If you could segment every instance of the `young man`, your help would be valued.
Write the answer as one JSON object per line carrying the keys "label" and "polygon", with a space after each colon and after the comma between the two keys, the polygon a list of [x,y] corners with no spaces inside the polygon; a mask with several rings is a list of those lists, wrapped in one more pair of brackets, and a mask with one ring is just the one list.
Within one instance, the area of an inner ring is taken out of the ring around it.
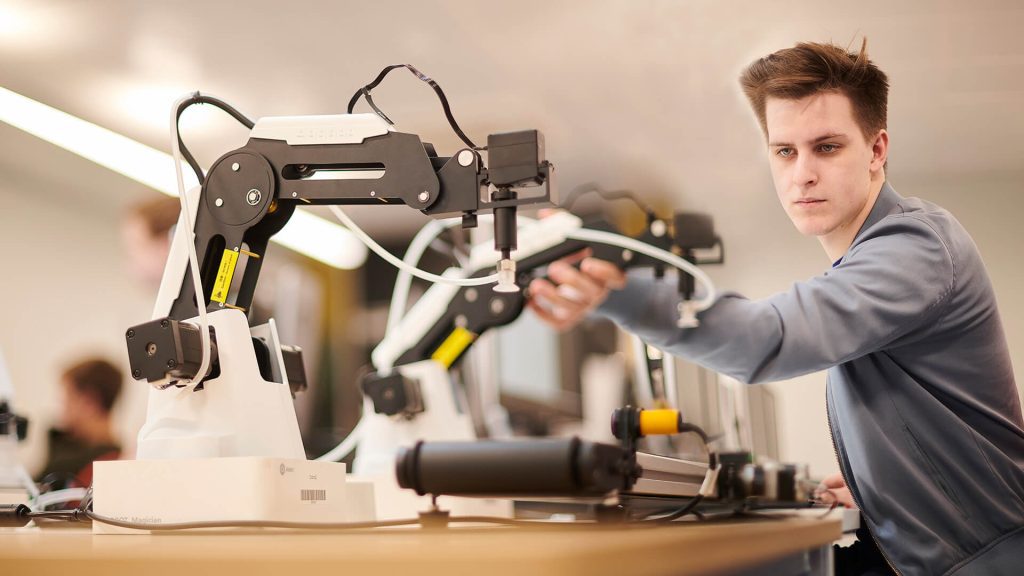
{"label": "young man", "polygon": [[61,421],[58,428],[50,429],[47,462],[40,476],[40,480],[53,484],[53,488],[76,487],[88,487],[92,480],[92,463],[97,460],[113,460],[119,458],[121,450],[114,432],[111,412],[121,390],[123,377],[120,369],[102,358],[88,358],[75,363],[64,371],[61,378],[61,387],[63,395]]}
{"label": "young man", "polygon": [[699,328],[676,328],[676,289],[627,277],[608,263],[587,258],[578,271],[565,263],[548,269],[552,282],[573,288],[559,291],[553,283],[538,279],[531,286],[534,310],[555,327],[567,327],[594,309],[666,350],[749,383],[779,380],[828,369],[827,410],[842,479],[831,479],[830,486],[848,488],[867,528],[856,548],[837,553],[838,574],[1024,574],[1024,424],[1009,356],[990,281],[971,238],[950,213],[928,202],[899,196],[884,178],[889,139],[886,127],[888,79],[867,57],[864,46],[857,54],[832,45],[804,43],[757,60],[742,74],[741,83],[765,134],[774,182],[782,206],[800,232],[817,237],[833,264],[831,270],[760,302],[727,293],[699,316]]}

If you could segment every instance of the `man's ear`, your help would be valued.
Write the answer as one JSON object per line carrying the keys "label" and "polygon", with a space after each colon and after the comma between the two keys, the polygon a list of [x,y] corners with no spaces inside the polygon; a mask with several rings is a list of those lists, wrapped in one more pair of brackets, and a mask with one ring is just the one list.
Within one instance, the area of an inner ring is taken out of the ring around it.
{"label": "man's ear", "polygon": [[887,161],[889,140],[887,130],[881,129],[876,136],[872,144],[872,158],[870,166],[871,172],[877,172],[885,167]]}

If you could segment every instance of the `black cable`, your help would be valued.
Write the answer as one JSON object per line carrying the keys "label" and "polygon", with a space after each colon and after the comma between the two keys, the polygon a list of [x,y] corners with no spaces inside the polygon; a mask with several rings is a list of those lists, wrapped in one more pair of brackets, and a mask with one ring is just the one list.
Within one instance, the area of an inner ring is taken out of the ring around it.
{"label": "black cable", "polygon": [[175,135],[178,141],[179,151],[196,175],[200,185],[204,184],[204,174],[194,157],[188,150],[181,137],[179,124],[182,113],[189,107],[195,104],[210,104],[226,112],[248,129],[252,129],[254,125],[252,121],[232,106],[221,100],[212,96],[204,95],[197,91],[189,98],[179,104],[175,117]]}
{"label": "black cable", "polygon": [[682,422],[679,428],[679,433],[685,433],[690,432],[695,433],[700,436],[709,454],[711,449],[707,446],[711,440],[706,432],[700,427],[694,424],[686,422]]}
{"label": "black cable", "polygon": [[347,110],[349,114],[353,113],[356,104],[361,96],[365,98],[370,105],[379,116],[393,126],[393,123],[382,111],[373,104],[370,98],[370,91],[379,85],[392,70],[403,68],[407,69],[422,81],[430,85],[438,96],[447,119],[451,127],[459,137],[466,145],[475,150],[485,150],[487,147],[479,147],[474,144],[459,126],[453,115],[447,99],[441,87],[432,79],[421,72],[410,64],[398,64],[385,67],[373,81],[356,92],[349,101]]}
{"label": "black cable", "polygon": [[59,511],[45,511],[29,512],[27,516],[34,519],[36,518],[47,519],[55,519],[78,520],[77,510],[63,510]]}
{"label": "black cable", "polygon": [[373,109],[376,114],[386,121],[389,125],[394,126],[394,122],[378,107],[375,104],[370,94],[369,90],[364,88],[362,91],[363,96],[368,105]]}
{"label": "black cable", "polygon": [[696,507],[703,499],[702,495],[698,494],[691,499],[686,505],[672,513],[665,516],[649,519],[645,519],[644,522],[653,522],[662,523],[674,521],[687,515],[694,511]]}

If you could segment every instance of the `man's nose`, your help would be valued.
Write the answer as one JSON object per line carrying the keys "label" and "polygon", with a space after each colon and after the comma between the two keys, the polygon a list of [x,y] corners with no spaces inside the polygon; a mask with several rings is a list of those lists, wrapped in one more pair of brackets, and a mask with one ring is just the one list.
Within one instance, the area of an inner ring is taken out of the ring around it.
{"label": "man's nose", "polygon": [[812,155],[804,154],[798,155],[794,169],[794,183],[801,186],[808,186],[816,184],[818,177],[818,172],[816,162]]}

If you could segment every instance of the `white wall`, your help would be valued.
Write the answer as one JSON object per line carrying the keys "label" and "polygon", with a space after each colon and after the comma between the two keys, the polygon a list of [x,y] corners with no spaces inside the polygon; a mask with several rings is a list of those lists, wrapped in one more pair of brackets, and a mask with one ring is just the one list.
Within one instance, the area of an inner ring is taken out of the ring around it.
{"label": "white wall", "polygon": [[[44,180],[25,181],[8,171],[0,181],[0,322],[0,341],[12,376],[17,410],[30,418],[30,434],[22,452],[23,462],[33,473],[45,462],[45,433],[55,414],[61,370],[84,355],[101,354],[128,371],[123,336],[125,328],[149,318],[153,298],[135,285],[125,269],[119,235],[120,210],[106,202],[90,203],[88,193],[77,197],[55,189]],[[117,430],[127,449],[144,417],[146,386],[127,379],[115,413]]]}

